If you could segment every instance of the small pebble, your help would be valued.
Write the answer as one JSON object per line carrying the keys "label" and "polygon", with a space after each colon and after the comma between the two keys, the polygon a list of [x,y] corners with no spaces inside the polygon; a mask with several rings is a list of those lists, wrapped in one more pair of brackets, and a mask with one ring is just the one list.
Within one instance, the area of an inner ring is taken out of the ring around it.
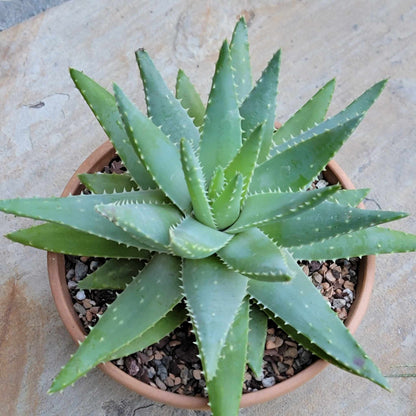
{"label": "small pebble", "polygon": [[89,267],[91,271],[93,271],[97,270],[99,266],[99,262],[94,260],[93,262],[92,260]]}
{"label": "small pebble", "polygon": [[148,377],[151,379],[156,375],[156,371],[154,367],[148,367],[147,370]]}
{"label": "small pebble", "polygon": [[125,363],[127,370],[129,375],[134,376],[138,374],[139,370],[140,370],[136,360],[129,356],[129,357],[126,358]]}
{"label": "small pebble", "polygon": [[334,299],[332,303],[332,307],[336,309],[339,309],[345,306],[346,304],[346,300],[344,299]]}
{"label": "small pebble", "polygon": [[72,279],[75,275],[75,271],[72,267],[71,270],[70,268],[66,274],[66,278],[69,280]]}
{"label": "small pebble", "polygon": [[322,283],[323,278],[321,274],[318,272],[314,272],[312,275],[313,280],[317,283],[319,284]]}
{"label": "small pebble", "polygon": [[172,387],[175,385],[174,379],[173,379],[169,377],[167,377],[164,381],[164,383],[167,385],[165,386]]}
{"label": "small pebble", "polygon": [[321,179],[315,184],[317,185],[315,185],[317,189],[321,189],[326,187],[328,186],[328,182],[323,179]]}
{"label": "small pebble", "polygon": [[195,370],[193,370],[193,377],[197,380],[201,380],[201,370],[197,369]]}
{"label": "small pebble", "polygon": [[76,312],[81,315],[85,315],[86,314],[86,310],[85,309],[81,304],[77,303],[75,303],[74,306],[73,306]]}
{"label": "small pebble", "polygon": [[162,364],[160,364],[157,368],[157,374],[163,382],[164,381],[165,381],[168,376],[168,372],[166,367]]}
{"label": "small pebble", "polygon": [[69,280],[68,283],[68,287],[71,291],[71,289],[75,289],[77,287],[77,283],[75,281],[71,280]]}
{"label": "small pebble", "polygon": [[187,368],[185,366],[182,370],[181,368],[180,377],[182,381],[182,384],[186,385],[188,383],[189,377],[189,373]]}
{"label": "small pebble", "polygon": [[296,358],[298,353],[296,347],[290,347],[292,348],[288,348],[284,353],[284,357],[292,358]]}
{"label": "small pebble", "polygon": [[93,315],[89,309],[88,311],[87,309],[86,314],[85,316],[88,322],[91,322],[93,318]]}
{"label": "small pebble", "polygon": [[86,299],[86,295],[84,291],[82,290],[81,290],[77,292],[75,296],[77,300],[81,300],[79,301]]}
{"label": "small pebble", "polygon": [[337,280],[336,279],[333,274],[331,270],[328,270],[326,274],[325,273],[325,278],[328,282],[333,283]]}
{"label": "small pebble", "polygon": [[156,375],[155,380],[155,382],[158,388],[162,390],[162,391],[166,391],[167,387],[166,387],[165,383],[163,383]]}
{"label": "small pebble", "polygon": [[262,383],[263,386],[267,388],[268,387],[270,387],[276,384],[276,380],[275,377],[272,376],[270,377],[263,378]]}
{"label": "small pebble", "polygon": [[87,275],[88,269],[88,265],[78,260],[76,263],[75,268],[75,279],[78,281],[82,279]]}

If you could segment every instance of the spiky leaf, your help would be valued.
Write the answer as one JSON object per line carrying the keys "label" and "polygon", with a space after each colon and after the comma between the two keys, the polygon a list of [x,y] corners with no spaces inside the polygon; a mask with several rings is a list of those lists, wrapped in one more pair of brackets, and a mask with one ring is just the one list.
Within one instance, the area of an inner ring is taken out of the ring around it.
{"label": "spiky leaf", "polygon": [[193,120],[194,125],[199,128],[203,125],[203,120],[205,112],[205,108],[202,102],[200,97],[195,88],[183,70],[179,70],[177,75],[176,88],[176,97],[180,102],[182,106]]}
{"label": "spiky leaf", "polygon": [[136,260],[116,259],[113,258],[108,260],[94,272],[88,275],[78,283],[78,287],[82,289],[86,289],[90,290],[95,289],[100,289],[123,290],[139,272],[145,264],[141,261]]}
{"label": "spiky leaf", "polygon": [[83,185],[92,192],[97,194],[106,193],[120,192],[127,191],[138,190],[138,186],[129,174],[113,174],[99,173],[89,174],[85,173],[83,174],[79,174],[78,177]]}
{"label": "spiky leaf", "polygon": [[222,46],[216,66],[203,125],[200,146],[200,160],[206,180],[210,180],[214,170],[218,166],[226,167],[237,153],[241,145],[241,137],[240,116],[233,83],[233,79],[230,56],[227,42],[225,41]]}
{"label": "spiky leaf", "polygon": [[118,204],[97,205],[96,210],[141,243],[156,251],[167,252],[169,244],[169,228],[177,224],[182,220],[182,216],[179,210],[175,207],[171,205],[139,204],[133,204],[126,203],[122,205]]}
{"label": "spiky leaf", "polygon": [[249,304],[248,299],[245,299],[242,304],[227,335],[225,345],[221,353],[221,357],[219,361],[216,376],[207,382],[207,389],[210,399],[210,406],[214,415],[238,416],[239,412],[239,406],[242,394],[242,386],[244,379],[245,367],[247,352],[247,348],[249,325]]}
{"label": "spiky leaf", "polygon": [[222,193],[216,198],[212,204],[212,206],[215,222],[218,229],[224,229],[234,223],[234,221],[238,218],[240,211],[241,199],[243,188],[243,179],[241,174],[237,174],[224,189]]}
{"label": "spiky leaf", "polygon": [[186,211],[190,209],[190,197],[183,173],[179,153],[179,149],[166,137],[164,133],[139,111],[137,107],[128,99],[117,85],[114,85],[115,96],[126,130],[135,149],[140,158],[160,188],[182,211]]}
{"label": "spiky leaf", "polygon": [[240,273],[252,278],[267,281],[286,281],[290,278],[285,260],[280,248],[275,245],[270,239],[257,228],[251,228],[236,235],[225,247],[218,251],[218,254],[227,266]]}
{"label": "spiky leaf", "polygon": [[320,260],[355,257],[365,255],[416,251],[416,236],[402,232],[380,227],[374,227],[357,231],[331,238],[322,241],[290,248],[290,251],[296,259],[315,260]]}
{"label": "spiky leaf", "polygon": [[215,229],[215,224],[210,204],[207,195],[205,181],[201,167],[198,159],[192,148],[192,145],[183,138],[180,143],[180,149],[182,166],[192,203],[193,211],[196,218],[202,223]]}
{"label": "spiky leaf", "polygon": [[268,319],[266,315],[255,303],[250,304],[249,336],[248,340],[247,361],[248,364],[258,379],[262,374],[263,359],[267,332],[267,323]]}
{"label": "spiky leaf", "polygon": [[232,233],[239,232],[250,227],[268,223],[298,214],[315,206],[326,200],[328,196],[332,195],[341,188],[338,186],[325,187],[327,188],[313,190],[306,192],[272,192],[256,194],[248,196],[242,209],[238,220],[226,231]]}
{"label": "spiky leaf", "polygon": [[[333,79],[324,86],[287,121],[273,134],[273,147],[277,146],[313,127],[318,123],[323,121],[329,106],[335,87],[335,79]],[[272,148],[271,152],[272,156],[274,153]]]}
{"label": "spiky leaf", "polygon": [[209,186],[208,193],[208,197],[212,200],[216,199],[222,192],[224,190],[225,182],[224,172],[224,168],[220,166],[218,166],[214,171]]}
{"label": "spiky leaf", "polygon": [[334,128],[310,137],[305,135],[305,141],[300,142],[281,153],[277,154],[256,168],[250,186],[250,193],[279,189],[282,191],[299,190],[310,184],[313,180],[323,169],[336,152],[351,134],[361,120],[360,116]]}
{"label": "spiky leaf", "polygon": [[118,227],[112,224],[101,215],[95,211],[95,206],[99,204],[107,204],[119,201],[126,201],[158,203],[162,202],[166,199],[161,192],[156,190],[151,190],[147,191],[137,191],[121,193],[94,195],[87,195],[71,196],[64,198],[35,198],[4,200],[0,202],[0,211],[35,219],[48,221],[72,227],[72,228],[128,245],[139,247],[148,248],[141,245],[133,238]]}
{"label": "spiky leaf", "polygon": [[244,17],[241,17],[235,27],[230,45],[230,50],[231,62],[235,87],[237,98],[239,103],[243,102],[243,101],[250,92],[252,88],[252,79],[250,62],[248,38],[247,27]]}
{"label": "spiky leaf", "polygon": [[400,212],[395,212],[372,210],[364,210],[347,206],[340,205],[326,201],[321,204],[309,210],[302,212],[298,215],[293,216],[264,225],[260,227],[264,232],[281,245],[287,247],[302,245],[332,237],[372,226],[405,217],[407,214]]}
{"label": "spiky leaf", "polygon": [[81,72],[71,68],[70,74],[75,84],[88,104],[113,145],[124,164],[137,184],[143,189],[156,188],[156,184],[140,161],[135,155],[135,152],[125,131],[122,125],[120,115],[115,102],[114,96],[90,78]]}
{"label": "spiky leaf", "polygon": [[203,365],[206,380],[210,381],[216,373],[222,350],[225,344],[227,335],[242,302],[246,294],[247,278],[226,268],[217,258],[213,256],[199,260],[184,259],[182,278],[183,282],[184,294],[187,300],[187,304],[193,324]]}
{"label": "spiky leaf", "polygon": [[55,379],[49,392],[56,392],[73,383],[95,366],[110,359],[116,351],[130,343],[151,328],[175,306],[180,301],[182,296],[179,289],[180,262],[177,258],[160,254],[155,256],[142,271],[127,287],[115,301],[111,304],[76,352]]}
{"label": "spiky leaf", "polygon": [[[309,340],[311,345],[318,345],[317,353],[321,349],[336,362],[349,371],[367,378],[383,386],[388,384],[378,369],[359,346],[350,333],[311,282],[292,258],[288,254],[287,258],[288,266],[292,268],[291,281],[283,283],[273,282],[263,282],[251,279],[249,283],[249,293],[262,305],[271,311],[286,324],[294,328],[296,332],[301,334]],[[296,333],[293,339],[297,340]]]}
{"label": "spiky leaf", "polygon": [[336,203],[342,205],[347,205],[352,207],[356,207],[365,198],[369,191],[368,187],[367,189],[355,189],[351,190],[343,189],[338,191],[334,194],[328,197],[328,201]]}
{"label": "spiky leaf", "polygon": [[207,257],[215,253],[227,244],[233,236],[211,228],[202,224],[191,217],[187,217],[179,224],[175,227],[170,229],[170,248],[174,254],[186,258],[198,259]]}
{"label": "spiky leaf", "polygon": [[174,143],[178,145],[181,138],[185,137],[187,140],[196,144],[199,142],[199,133],[197,128],[193,123],[186,110],[174,96],[165,83],[146,51],[139,49],[136,53],[136,57],[140,70],[141,77],[143,82],[147,106],[148,115],[156,126],[160,127],[163,133]]}
{"label": "spiky leaf", "polygon": [[264,124],[264,129],[263,140],[258,162],[263,162],[269,154],[274,126],[276,106],[277,89],[280,64],[280,49],[272,58],[256,84],[242,104],[240,108],[240,112],[242,119],[241,125],[243,132],[243,137],[248,138],[258,125]]}
{"label": "spiky leaf", "polygon": [[262,143],[262,139],[264,135],[264,125],[260,125],[253,131],[248,139],[242,145],[238,153],[224,171],[224,176],[227,181],[231,181],[235,176],[238,173],[242,174],[243,178],[243,188],[242,197],[244,197],[247,191],[256,166]]}
{"label": "spiky leaf", "polygon": [[128,258],[136,258],[145,259],[149,257],[148,252],[135,247],[131,247],[103,238],[92,235],[63,225],[51,223],[47,223],[26,229],[22,229],[6,235],[6,237],[13,241],[40,249],[56,253],[80,256]]}

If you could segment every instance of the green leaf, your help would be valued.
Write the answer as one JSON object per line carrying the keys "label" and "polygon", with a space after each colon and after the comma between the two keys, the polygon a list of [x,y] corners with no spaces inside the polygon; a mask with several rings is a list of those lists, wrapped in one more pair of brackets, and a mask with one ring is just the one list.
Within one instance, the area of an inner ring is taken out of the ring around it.
{"label": "green leaf", "polygon": [[224,171],[224,176],[227,181],[231,181],[235,176],[238,173],[242,174],[243,178],[243,190],[242,197],[244,198],[249,187],[250,182],[256,166],[262,143],[262,139],[264,134],[264,125],[260,125],[252,132],[249,138],[245,140],[238,153],[226,168]]}
{"label": "green leaf", "polygon": [[165,135],[161,130],[157,127],[132,104],[117,85],[114,85],[115,97],[127,131],[135,149],[155,181],[163,192],[184,212],[190,210],[190,197],[183,173],[180,159],[179,150]]}
{"label": "green leaf", "polygon": [[358,230],[405,217],[407,214],[400,212],[395,212],[372,210],[365,210],[337,204],[325,201],[319,205],[309,210],[302,212],[297,215],[273,222],[260,227],[264,232],[280,245],[287,247],[302,245]]}
{"label": "green leaf", "polygon": [[109,259],[95,271],[87,276],[78,283],[78,287],[82,289],[86,289],[90,290],[95,289],[100,289],[123,290],[139,272],[143,268],[144,264],[142,261],[121,259]]}
{"label": "green leaf", "polygon": [[137,183],[142,189],[157,188],[155,183],[138,158],[122,125],[120,115],[115,102],[114,96],[90,78],[85,75],[81,72],[71,68],[70,74],[76,86],[91,109],[113,145],[128,171]]}
{"label": "green leaf", "polygon": [[290,255],[287,255],[288,266],[292,269],[291,280],[285,283],[273,282],[263,282],[251,279],[249,283],[249,292],[259,303],[272,312],[287,325],[295,329],[290,335],[297,341],[302,343],[305,336],[309,341],[307,347],[315,345],[319,348],[310,350],[318,354],[323,350],[326,356],[332,357],[332,362],[337,363],[343,368],[353,373],[367,378],[384,387],[388,384],[378,369],[359,346],[350,333],[309,279],[302,271]]}
{"label": "green leaf", "polygon": [[[335,87],[335,79],[333,79],[324,86],[287,121],[273,134],[273,147],[279,145],[313,127],[318,123],[323,121],[328,109]],[[273,149],[270,154],[274,154]]]}
{"label": "green leaf", "polygon": [[21,229],[5,236],[13,241],[40,249],[56,253],[80,256],[128,258],[139,258],[144,259],[148,258],[148,253],[135,247],[131,247],[103,238],[98,237],[66,226],[52,223],[48,223],[25,229]]}
{"label": "green leaf", "polygon": [[161,252],[167,252],[169,247],[170,238],[169,237],[169,228],[179,223],[182,219],[181,213],[173,205],[165,205],[124,203],[123,205],[117,204],[97,205],[96,208],[98,212],[107,218],[142,244],[147,246],[154,250]]}
{"label": "green leaf", "polygon": [[240,108],[240,114],[242,118],[241,126],[243,131],[243,137],[247,138],[259,124],[264,124],[264,130],[262,146],[259,157],[259,162],[263,162],[269,154],[274,126],[276,107],[276,103],[278,80],[280,64],[280,49],[272,58],[256,84],[242,104]]}
{"label": "green leaf", "polygon": [[248,340],[247,361],[249,366],[252,370],[257,378],[258,378],[262,375],[263,359],[265,347],[267,331],[267,326],[268,320],[266,314],[255,304],[250,304],[250,312],[249,329]]}
{"label": "green leaf", "polygon": [[241,136],[240,115],[238,109],[237,99],[235,94],[230,55],[227,42],[225,41],[222,46],[216,66],[203,125],[200,146],[200,160],[206,180],[210,180],[214,170],[218,165],[224,167],[232,160],[237,153],[242,143]]}
{"label": "green leaf", "polygon": [[211,409],[214,415],[238,416],[239,412],[239,406],[242,394],[242,387],[244,380],[246,358],[249,326],[249,303],[246,298],[241,306],[228,333],[224,347],[218,365],[216,376],[207,383],[207,388]]}
{"label": "green leaf", "polygon": [[243,187],[243,179],[241,174],[237,174],[224,189],[223,191],[212,204],[215,222],[218,229],[224,229],[234,223],[238,217],[240,213],[241,198]]}
{"label": "green leaf", "polygon": [[224,168],[220,166],[218,166],[214,171],[209,187],[208,192],[208,197],[212,200],[216,199],[222,192],[224,190],[225,182],[224,172]]}
{"label": "green leaf", "polygon": [[179,70],[177,75],[176,88],[176,97],[180,102],[182,106],[193,120],[194,125],[199,128],[203,125],[203,120],[205,112],[205,108],[202,102],[200,97],[195,88],[189,79],[183,71]]}
{"label": "green leaf", "polygon": [[250,62],[249,49],[247,26],[243,16],[241,17],[235,27],[230,45],[230,50],[231,62],[236,93],[239,105],[243,101],[250,92],[252,88],[252,79]]}
{"label": "green leaf", "polygon": [[321,241],[290,248],[293,258],[305,260],[322,260],[342,258],[359,257],[364,255],[379,254],[416,251],[416,236],[402,232],[380,227],[372,227],[372,228],[360,230]]}
{"label": "green leaf", "polygon": [[315,190],[299,192],[272,192],[256,194],[248,196],[242,209],[238,220],[226,231],[232,233],[239,232],[250,227],[265,224],[291,216],[310,209],[326,200],[330,196],[340,189],[338,185]]}
{"label": "green leaf", "polygon": [[187,140],[196,144],[199,142],[199,131],[186,111],[168,88],[146,51],[140,49],[136,51],[136,57],[144,87],[148,115],[156,126],[160,127],[162,131],[173,143],[178,145],[181,138],[185,137]]}
{"label": "green leaf", "polygon": [[313,180],[324,168],[328,162],[351,134],[361,120],[360,116],[333,128],[311,136],[304,135],[305,140],[300,142],[281,153],[277,154],[260,165],[255,169],[250,188],[251,193],[273,190],[287,191],[294,190],[300,190],[309,185]]}
{"label": "green leaf", "polygon": [[383,90],[387,81],[385,80],[377,83],[370,88],[354,101],[345,109],[331,118],[323,122],[298,136],[286,141],[273,149],[273,153],[281,153],[297,144],[305,141],[314,136],[321,134],[326,131],[334,129],[338,126],[346,124],[349,120],[358,119],[362,120],[365,114]]}
{"label": "green leaf", "polygon": [[226,265],[239,273],[255,279],[267,281],[286,281],[290,278],[285,260],[280,248],[257,228],[251,228],[238,234],[223,248],[218,253],[219,257],[223,260]]}
{"label": "green leaf", "polygon": [[183,304],[178,304],[172,311],[168,312],[166,316],[162,317],[157,323],[131,342],[123,347],[115,351],[109,359],[111,360],[127,356],[144,349],[153,344],[158,342],[163,338],[173,331],[185,321],[187,317],[186,310]]}
{"label": "green leaf", "polygon": [[191,217],[187,217],[179,224],[175,227],[172,227],[169,232],[171,241],[170,242],[170,247],[173,253],[174,254],[186,258],[197,259],[207,257],[215,253],[229,242],[232,236],[204,225],[195,220]]}
{"label": "green leaf", "polygon": [[49,392],[56,392],[70,385],[98,364],[111,359],[117,350],[125,347],[155,325],[162,318],[179,303],[182,297],[179,289],[180,261],[175,257],[164,255],[155,255],[143,270],[127,287],[108,308],[75,353],[54,380]]}
{"label": "green leaf", "polygon": [[332,195],[328,197],[328,202],[333,202],[342,205],[347,205],[352,207],[356,207],[366,196],[371,189],[359,189],[347,190],[343,189],[338,191]]}
{"label": "green leaf", "polygon": [[95,173],[92,174],[84,173],[77,175],[81,182],[87,189],[96,194],[119,192],[138,190],[138,186],[131,177],[130,175],[126,174],[117,174]]}
{"label": "green leaf", "polygon": [[154,190],[107,194],[70,196],[63,198],[33,198],[4,200],[0,201],[0,211],[34,219],[52,222],[71,227],[77,230],[86,232],[100,237],[136,247],[143,248],[148,248],[139,244],[136,240],[95,211],[95,206],[101,204],[107,204],[119,201],[132,201],[142,203],[160,203],[164,201],[165,197],[160,191]]}
{"label": "green leaf", "polygon": [[204,224],[213,228],[215,228],[215,224],[211,208],[206,191],[205,181],[199,161],[192,148],[192,145],[184,139],[181,139],[180,145],[181,159],[183,170],[191,199],[194,214],[197,219]]}
{"label": "green leaf", "polygon": [[226,268],[217,258],[212,256],[199,260],[185,259],[183,265],[183,274],[182,274],[184,293],[187,300],[187,305],[192,321],[204,370],[205,379],[208,383],[215,376],[223,348],[225,344],[227,335],[244,298],[246,296],[247,278]]}

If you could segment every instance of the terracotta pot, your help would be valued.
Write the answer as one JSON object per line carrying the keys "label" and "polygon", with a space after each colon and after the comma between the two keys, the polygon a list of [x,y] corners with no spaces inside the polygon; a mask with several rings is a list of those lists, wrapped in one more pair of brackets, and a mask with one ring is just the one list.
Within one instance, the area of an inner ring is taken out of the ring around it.
{"label": "terracotta pot", "polygon": [[[59,313],[63,322],[75,342],[85,339],[85,333],[78,317],[74,310],[72,302],[67,286],[65,274],[65,266],[64,255],[52,253],[48,253],[47,259],[50,284],[53,297]],[[186,396],[160,390],[144,383],[130,376],[111,363],[106,363],[99,366],[102,370],[118,382],[141,395],[158,402],[162,402],[179,408],[208,409],[207,399]],[[307,368],[290,378],[271,387],[255,392],[244,394],[241,401],[241,408],[264,402],[285,394],[297,388],[310,380],[325,368],[329,364],[322,360],[318,360]],[[373,285],[375,270],[375,256],[366,256],[361,261],[359,270],[358,285],[356,291],[356,298],[350,311],[346,324],[352,333],[356,330],[366,311]],[[80,193],[81,187],[77,175],[81,173],[92,173],[100,170],[109,163],[111,159],[115,156],[115,152],[110,142],[106,142],[92,153],[81,165],[72,177],[63,191],[62,196]],[[345,189],[354,189],[353,184],[336,162],[332,161],[328,165],[324,176],[328,182],[333,183],[339,182]]]}

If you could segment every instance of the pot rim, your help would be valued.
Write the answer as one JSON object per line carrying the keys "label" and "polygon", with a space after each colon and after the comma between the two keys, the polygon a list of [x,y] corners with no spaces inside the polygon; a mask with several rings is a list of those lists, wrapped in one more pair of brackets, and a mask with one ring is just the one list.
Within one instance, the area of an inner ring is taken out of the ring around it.
{"label": "pot rim", "polygon": [[[68,332],[76,343],[83,340],[86,336],[79,318],[75,312],[67,285],[65,274],[65,265],[64,254],[47,252],[47,264],[51,291],[59,314]],[[208,399],[200,397],[187,396],[161,390],[138,380],[121,370],[110,362],[97,366],[116,381],[133,391],[154,401],[164,403],[179,408],[199,410],[209,410]],[[243,394],[239,407],[245,407],[271,400],[288,393],[306,383],[328,366],[327,362],[320,359],[295,375],[273,386],[258,391]],[[375,255],[362,257],[360,264],[358,283],[356,290],[356,298],[349,312],[346,324],[352,334],[356,331],[366,312],[374,283],[375,271]],[[96,149],[78,168],[65,187],[62,196],[79,193],[82,187],[78,178],[79,173],[92,173],[99,170],[108,163],[115,155],[115,151],[111,143],[107,141]],[[346,189],[355,189],[350,179],[335,161],[330,161],[324,173],[325,178],[330,182],[338,182]],[[364,204],[360,204],[359,208],[364,208]]]}

